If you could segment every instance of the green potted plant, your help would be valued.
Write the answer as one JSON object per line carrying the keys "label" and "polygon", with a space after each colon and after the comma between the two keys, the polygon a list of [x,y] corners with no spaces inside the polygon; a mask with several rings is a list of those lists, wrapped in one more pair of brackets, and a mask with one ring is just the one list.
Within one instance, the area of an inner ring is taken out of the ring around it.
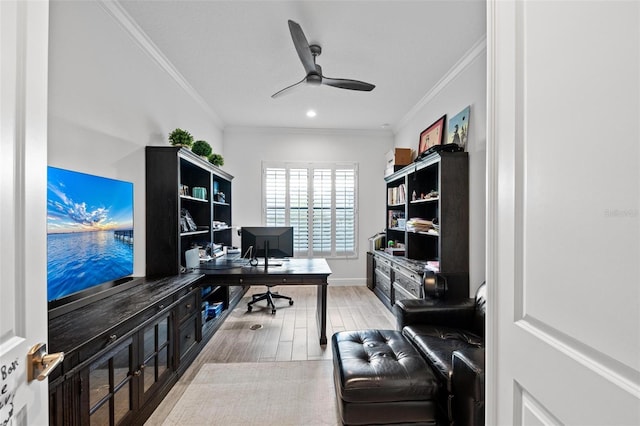
{"label": "green potted plant", "polygon": [[223,166],[224,164],[224,160],[222,156],[220,154],[212,153],[208,158],[210,163],[211,163],[217,166]]}
{"label": "green potted plant", "polygon": [[191,147],[193,143],[193,137],[188,131],[178,128],[174,129],[169,135],[169,142],[174,146],[178,146]]}
{"label": "green potted plant", "polygon": [[208,158],[212,153],[212,149],[209,143],[203,140],[197,140],[199,141],[195,141],[191,149],[194,154],[204,157]]}

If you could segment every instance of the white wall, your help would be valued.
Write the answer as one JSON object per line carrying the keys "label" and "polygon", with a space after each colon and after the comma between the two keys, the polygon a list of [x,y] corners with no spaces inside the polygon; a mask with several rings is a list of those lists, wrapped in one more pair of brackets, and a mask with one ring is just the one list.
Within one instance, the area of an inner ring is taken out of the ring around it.
{"label": "white wall", "polygon": [[484,39],[477,43],[423,99],[421,103],[409,113],[395,130],[395,146],[417,149],[420,132],[446,113],[448,120],[470,104],[469,130],[467,149],[469,156],[470,224],[470,294],[474,294],[475,290],[485,279],[485,249],[486,153],[486,43]]}
{"label": "white wall", "polygon": [[262,225],[261,195],[262,182],[261,177],[262,161],[316,162],[349,161],[357,162],[359,166],[359,219],[358,241],[359,255],[357,259],[329,259],[329,264],[333,272],[329,281],[333,284],[365,284],[366,276],[366,252],[368,248],[368,238],[384,228],[385,196],[385,186],[383,178],[385,162],[385,154],[393,145],[393,135],[388,131],[357,131],[288,129],[226,128],[224,133],[225,147],[225,170],[234,175],[233,188],[233,221],[236,226]]}
{"label": "white wall", "polygon": [[134,275],[145,275],[145,171],[144,146],[149,145],[166,145],[168,133],[178,126],[189,131],[198,139],[208,140],[215,152],[223,153],[222,133],[215,124],[216,119],[148,54],[99,2],[82,2],[52,1],[50,7],[49,108],[49,130],[48,165],[134,182],[134,222],[135,230]]}

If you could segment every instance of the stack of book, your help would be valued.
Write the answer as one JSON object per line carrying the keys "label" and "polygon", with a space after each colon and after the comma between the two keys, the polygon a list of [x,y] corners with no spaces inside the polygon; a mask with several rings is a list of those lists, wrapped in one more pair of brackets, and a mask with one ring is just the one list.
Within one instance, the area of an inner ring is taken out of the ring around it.
{"label": "stack of book", "polygon": [[406,199],[406,187],[403,183],[397,187],[388,188],[388,199],[387,203],[390,205],[394,205],[401,204],[405,203]]}
{"label": "stack of book", "polygon": [[406,227],[407,231],[412,232],[427,232],[430,230],[434,229],[433,221],[425,219],[419,218],[410,218],[406,223]]}

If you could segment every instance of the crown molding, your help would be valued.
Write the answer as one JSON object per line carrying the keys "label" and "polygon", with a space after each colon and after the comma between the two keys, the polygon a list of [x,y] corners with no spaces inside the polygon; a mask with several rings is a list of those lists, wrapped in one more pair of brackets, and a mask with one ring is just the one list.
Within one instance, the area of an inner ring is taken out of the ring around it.
{"label": "crown molding", "polygon": [[482,38],[478,40],[446,74],[428,91],[418,103],[412,107],[409,111],[397,124],[393,126],[393,131],[395,135],[426,105],[434,99],[438,94],[461,74],[482,54],[486,54],[487,42],[486,33]]}
{"label": "crown molding", "polygon": [[225,126],[223,121],[219,116],[203,98],[197,92],[171,62],[152,41],[127,12],[117,0],[99,0],[98,2],[109,15],[118,22],[142,49],[146,53],[153,59],[155,63],[173,79],[211,118],[216,126],[222,130]]}

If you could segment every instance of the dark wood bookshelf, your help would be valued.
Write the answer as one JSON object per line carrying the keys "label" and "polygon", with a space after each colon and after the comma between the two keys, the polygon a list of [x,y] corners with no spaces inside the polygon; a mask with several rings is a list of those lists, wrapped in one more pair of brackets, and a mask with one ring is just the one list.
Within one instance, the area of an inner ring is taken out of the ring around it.
{"label": "dark wood bookshelf", "polygon": [[[385,177],[387,202],[385,211],[386,241],[392,241],[403,246],[405,250],[395,250],[396,255],[383,251],[372,252],[372,263],[367,271],[368,278],[373,284],[374,292],[390,309],[396,299],[412,297],[426,297],[422,283],[425,277],[437,275],[447,280],[446,298],[468,297],[469,279],[469,187],[468,154],[464,152],[442,152],[432,154]],[[415,230],[406,225],[413,218],[419,218],[429,221],[437,220],[437,229]],[[404,227],[390,222],[392,217],[402,216]],[[436,261],[438,268],[432,266]]]}
{"label": "dark wood bookshelf", "polygon": [[[229,246],[232,242],[231,192],[233,176],[184,148],[165,146],[146,147],[146,272],[147,276],[161,276],[178,274],[185,265],[184,252],[194,246],[206,246],[209,242]],[[198,228],[197,230],[182,231],[180,222],[182,209],[187,209]],[[206,189],[206,199],[197,198],[191,195],[194,187],[202,187]],[[216,201],[215,188],[224,195],[225,201]],[[213,221],[225,222],[227,226],[223,228],[213,228]],[[181,194],[181,188],[184,184],[188,189],[188,194]]]}

